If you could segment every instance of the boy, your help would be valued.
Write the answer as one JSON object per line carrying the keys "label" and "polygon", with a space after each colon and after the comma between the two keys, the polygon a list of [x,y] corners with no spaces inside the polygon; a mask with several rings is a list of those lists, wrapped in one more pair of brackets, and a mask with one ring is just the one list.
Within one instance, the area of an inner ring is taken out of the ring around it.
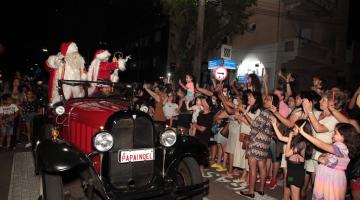
{"label": "boy", "polygon": [[1,125],[1,134],[0,147],[2,147],[3,143],[6,136],[6,148],[9,148],[11,143],[11,138],[13,134],[14,126],[14,120],[19,111],[18,107],[14,104],[12,103],[12,99],[10,94],[4,94],[2,97],[2,104],[0,107],[0,113],[1,121],[0,119]]}

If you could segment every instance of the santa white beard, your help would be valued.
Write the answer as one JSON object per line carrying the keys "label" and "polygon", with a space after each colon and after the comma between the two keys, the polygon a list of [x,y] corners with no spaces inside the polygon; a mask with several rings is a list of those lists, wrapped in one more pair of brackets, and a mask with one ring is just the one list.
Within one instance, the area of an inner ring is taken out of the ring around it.
{"label": "santa white beard", "polygon": [[68,66],[69,64],[70,70],[72,69],[75,70],[79,70],[83,68],[85,64],[85,60],[84,59],[78,52],[74,52],[74,53],[67,54],[64,58],[65,61]]}
{"label": "santa white beard", "polygon": [[[85,80],[86,78],[86,74],[84,68],[85,61],[84,59],[78,52],[74,52],[74,53],[67,54],[64,58],[65,62],[65,67],[64,80]],[[71,97],[81,97],[84,95],[83,92],[83,88],[80,86],[73,86],[63,84],[63,91],[65,99],[69,99]]]}

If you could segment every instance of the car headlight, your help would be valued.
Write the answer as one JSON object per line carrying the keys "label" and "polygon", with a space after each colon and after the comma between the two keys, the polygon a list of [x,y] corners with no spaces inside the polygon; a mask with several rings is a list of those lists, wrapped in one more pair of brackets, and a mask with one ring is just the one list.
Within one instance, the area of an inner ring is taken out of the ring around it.
{"label": "car headlight", "polygon": [[160,136],[160,142],[163,146],[168,147],[170,147],[174,145],[176,141],[177,138],[176,133],[175,131],[171,129],[168,129],[164,131]]}
{"label": "car headlight", "polygon": [[100,132],[96,134],[93,140],[93,143],[94,147],[97,151],[104,152],[108,151],[109,150],[113,147],[113,143],[114,143],[113,137],[110,133],[106,132]]}
{"label": "car headlight", "polygon": [[65,113],[65,108],[62,106],[58,106],[55,108],[55,112],[57,115],[61,115]]}

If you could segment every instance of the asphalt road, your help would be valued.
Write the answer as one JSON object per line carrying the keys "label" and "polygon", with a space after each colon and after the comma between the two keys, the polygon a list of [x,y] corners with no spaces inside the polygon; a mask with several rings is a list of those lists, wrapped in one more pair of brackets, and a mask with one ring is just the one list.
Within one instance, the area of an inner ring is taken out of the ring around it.
{"label": "asphalt road", "polygon": [[[39,180],[34,176],[33,169],[32,156],[30,152],[21,145],[19,145],[15,151],[4,151],[3,148],[0,152],[0,199],[19,200],[35,200],[38,193],[38,188]],[[210,190],[208,195],[203,200],[215,200],[222,199],[220,200],[248,199],[240,194],[240,189],[232,179],[224,178],[222,174],[212,169],[206,169],[205,173],[207,178],[210,180]],[[271,191],[267,189],[265,191],[265,195],[263,196],[256,194],[255,199],[260,200],[275,200],[282,199],[282,183],[280,182],[278,187]]]}

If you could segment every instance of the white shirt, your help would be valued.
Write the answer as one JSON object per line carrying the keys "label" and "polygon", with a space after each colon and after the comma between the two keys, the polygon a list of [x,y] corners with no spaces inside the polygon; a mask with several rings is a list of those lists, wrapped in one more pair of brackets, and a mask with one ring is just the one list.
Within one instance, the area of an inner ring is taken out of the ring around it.
{"label": "white shirt", "polygon": [[177,113],[176,109],[178,108],[178,104],[169,102],[167,102],[163,105],[163,109],[164,115],[166,119],[170,119],[172,117],[177,115]]}

